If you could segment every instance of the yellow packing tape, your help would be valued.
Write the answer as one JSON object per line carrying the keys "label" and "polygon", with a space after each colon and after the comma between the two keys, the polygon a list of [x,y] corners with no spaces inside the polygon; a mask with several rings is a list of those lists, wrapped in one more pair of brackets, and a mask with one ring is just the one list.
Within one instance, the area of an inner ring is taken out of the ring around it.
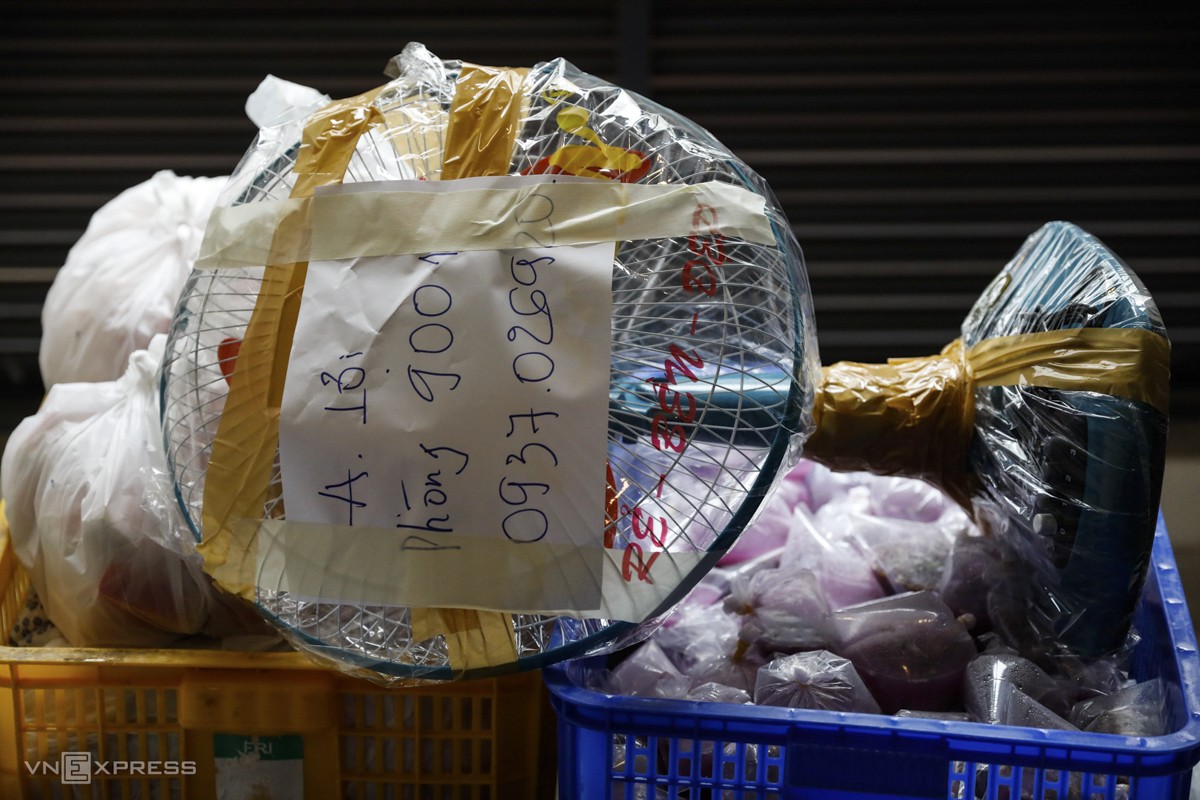
{"label": "yellow packing tape", "polygon": [[[207,571],[219,580],[225,588],[249,600],[254,600],[254,574],[247,567],[253,560],[230,558],[231,548],[238,544],[233,528],[257,522],[263,515],[278,447],[279,409],[307,265],[306,254],[295,252],[294,261],[273,263],[266,268],[256,305],[244,336],[206,474],[202,519],[203,539],[199,546]],[[333,103],[314,115],[306,125],[295,168],[296,182],[291,193],[293,197],[308,197],[316,186],[339,181],[351,159],[357,140],[380,115],[371,104],[378,90]],[[310,206],[296,203],[282,216],[273,237],[272,249],[292,246],[311,230]]]}
{"label": "yellow packing tape", "polygon": [[1170,343],[1163,336],[1141,328],[1080,328],[991,338],[980,342],[968,351],[973,383],[978,386],[1030,385],[1065,390],[1086,391],[1126,398],[1148,404],[1167,417],[1169,401]]}
{"label": "yellow packing tape", "polygon": [[517,656],[512,619],[508,614],[449,608],[413,610],[412,621],[412,637],[415,642],[442,635],[446,643],[451,669],[462,670],[514,663]]}
{"label": "yellow packing tape", "polygon": [[499,68],[464,64],[459,76],[451,106],[442,161],[442,180],[508,174],[526,96],[523,85],[528,74],[528,69]]}
{"label": "yellow packing tape", "polygon": [[[522,86],[528,70],[481,67],[464,63],[451,107],[443,158],[442,180],[508,174],[525,96]],[[512,616],[496,612],[444,608],[415,609],[411,611],[414,640],[442,632],[445,637],[450,665],[453,670],[467,670],[516,662],[518,655]],[[459,576],[459,580],[486,579],[483,575]]]}
{"label": "yellow packing tape", "polygon": [[296,179],[290,197],[309,197],[317,187],[341,183],[349,167],[360,138],[369,127],[382,121],[382,113],[372,104],[382,87],[364,94],[331,104],[315,114],[306,126],[293,172]]}
{"label": "yellow packing tape", "polygon": [[1078,328],[990,338],[964,350],[960,340],[951,343],[939,355],[908,359],[893,359],[884,364],[838,363],[825,368],[814,402],[815,431],[805,444],[805,455],[841,471],[859,470],[923,478],[943,487],[965,506],[973,489],[965,460],[973,432],[976,387],[1022,385],[1105,394],[1145,403],[1168,415],[1170,348],[1168,340],[1152,331],[1130,328]]}
{"label": "yellow packing tape", "polygon": [[959,469],[958,479],[950,480],[946,475],[961,463],[965,468],[965,455],[972,431],[973,397],[965,377],[960,348],[948,354],[910,359],[893,359],[884,364],[840,362],[823,369],[822,383],[814,395],[813,417],[816,428],[804,444],[804,454],[838,471],[865,471],[922,478],[940,484],[961,501],[966,502],[965,469]]}

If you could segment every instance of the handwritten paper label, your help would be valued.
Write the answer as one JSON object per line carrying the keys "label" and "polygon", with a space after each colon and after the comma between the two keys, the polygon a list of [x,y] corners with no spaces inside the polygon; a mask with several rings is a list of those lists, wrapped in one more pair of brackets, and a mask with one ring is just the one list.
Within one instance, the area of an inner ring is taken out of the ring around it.
{"label": "handwritten paper label", "polygon": [[[517,225],[512,250],[452,251],[310,263],[281,406],[280,453],[284,501],[288,520],[393,530],[396,549],[459,549],[473,538],[521,544],[548,543],[596,547],[603,539],[613,244],[570,247],[515,246],[528,241]],[[449,581],[504,581],[513,575],[447,575]]]}

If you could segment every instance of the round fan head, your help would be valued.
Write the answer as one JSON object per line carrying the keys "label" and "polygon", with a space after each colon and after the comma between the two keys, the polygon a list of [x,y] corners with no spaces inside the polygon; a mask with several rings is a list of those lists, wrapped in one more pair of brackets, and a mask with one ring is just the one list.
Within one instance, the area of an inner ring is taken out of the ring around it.
{"label": "round fan head", "polygon": [[[521,73],[510,105],[514,134],[501,175],[564,191],[646,192],[657,200],[684,186],[707,192],[661,234],[634,207],[613,224],[642,232],[602,245],[602,322],[572,332],[572,320],[586,319],[597,297],[567,281],[539,296],[533,280],[552,280],[544,266],[565,247],[500,252],[495,280],[459,277],[442,283],[427,276],[451,275],[443,256],[463,250],[460,234],[445,228],[451,244],[408,254],[425,273],[347,304],[346,297],[386,271],[368,257],[316,260],[321,190],[311,206],[314,258],[290,297],[302,296],[294,340],[265,359],[247,356],[276,267],[264,264],[197,265],[178,306],[162,376],[164,433],[179,500],[217,581],[248,598],[297,645],[348,670],[361,670],[380,679],[436,679],[503,672],[613,648],[641,637],[731,545],[805,435],[818,368],[809,292],[800,250],[768,186],[706,131],[677,114],[558,60]],[[399,76],[362,103],[371,114],[344,167],[339,198],[439,181],[455,188],[447,144],[481,121],[463,110],[465,68],[411,44],[397,60]],[[477,467],[475,420],[523,391],[570,394],[574,382],[559,356],[552,362],[524,340],[591,338],[599,328],[603,342],[598,383],[573,401],[596,411],[554,441],[524,440],[541,430],[538,408],[510,415],[498,450],[509,470],[535,463],[555,474],[588,463],[586,478],[554,486],[558,507],[515,516],[551,493],[552,478],[501,478],[499,493],[510,513],[491,531],[482,526],[445,532],[437,506],[449,494],[466,509],[498,494],[492,482],[458,480]],[[413,353],[450,349],[439,312],[458,310],[500,296],[526,322],[506,328],[513,351],[499,358],[517,382],[465,393],[488,403],[429,413],[431,428],[405,434],[411,413],[376,400],[392,380],[420,398],[447,396],[461,374],[389,363],[378,341],[408,313],[428,326],[405,329]],[[304,175],[306,115],[264,130],[231,179],[217,216],[227,220],[296,202]],[[214,520],[213,504],[225,502],[210,483],[256,445],[270,450],[252,510]],[[289,406],[324,388],[337,390],[336,424],[359,420],[356,390],[362,388],[362,421],[377,463],[358,469],[364,447],[321,440],[327,426]],[[302,375],[307,343],[346,329],[360,304],[364,319],[378,313],[359,350],[338,353],[338,369]],[[235,394],[285,365],[263,419],[280,419],[276,439],[267,425],[231,424]],[[350,495],[418,451],[429,457],[379,496],[395,525],[370,516]],[[340,476],[314,488],[314,504],[295,498],[301,470],[336,461]],[[495,600],[501,586],[558,582],[569,597]],[[428,580],[430,550],[452,559],[477,545],[493,556],[453,563]],[[240,583],[227,577],[237,547],[245,549]],[[724,224],[746,213],[758,236]],[[273,556],[282,547],[292,560],[280,569]],[[384,312],[374,308],[380,294],[394,298]],[[569,317],[558,309],[573,302],[580,310]],[[589,509],[576,520],[563,506]]]}
{"label": "round fan head", "polygon": [[841,471],[859,470],[922,478],[947,490],[966,507],[1004,553],[998,575],[978,587],[990,626],[1006,644],[1051,668],[1108,655],[1122,648],[1147,569],[1155,531],[1163,472],[1168,404],[1170,348],[1156,303],[1131,270],[1095,237],[1067,222],[1051,222],[1035,232],[977,301],[962,325],[960,338],[935,355],[873,365],[844,362],[826,368],[816,402],[817,428],[805,442],[805,454]]}
{"label": "round fan head", "polygon": [[[1093,659],[1121,649],[1146,575],[1156,528],[1165,457],[1169,346],[1158,306],[1136,275],[1097,238],[1071,223],[1051,222],[1032,234],[977,302],[962,326],[966,346],[1009,338],[1059,337],[1061,353],[1095,347],[1091,372],[1049,385],[1018,383],[977,387],[974,398],[975,434],[967,459],[979,485],[975,499],[976,515],[1009,545],[1022,566],[1022,578],[1006,587],[995,616],[1005,639],[1031,657]],[[1120,386],[1130,370],[1128,361],[1138,366],[1132,386]],[[1048,375],[1065,369],[1053,360],[1041,369]]]}

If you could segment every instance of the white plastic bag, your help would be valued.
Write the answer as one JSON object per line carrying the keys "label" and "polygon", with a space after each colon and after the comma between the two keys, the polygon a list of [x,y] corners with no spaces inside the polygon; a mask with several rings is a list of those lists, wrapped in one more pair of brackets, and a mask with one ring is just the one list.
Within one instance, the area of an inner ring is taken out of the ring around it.
{"label": "white plastic bag", "polygon": [[[208,219],[229,179],[178,176],[166,169],[115,197],[94,214],[87,229],[72,249],[47,294],[42,313],[43,334],[38,359],[45,386],[73,382],[110,381],[120,377],[132,352],[146,347],[153,335],[167,332],[178,299],[198,253]],[[259,128],[270,128],[304,117],[330,99],[316,90],[268,75],[246,102],[245,113]]]}
{"label": "white plastic bag", "polygon": [[57,274],[43,305],[39,363],[46,388],[60,383],[116,380],[122,373],[131,353],[147,347],[153,335],[167,331],[180,292],[196,258],[207,221],[226,178],[180,177],[169,171],[159,171],[151,179],[126,190],[98,210]]}
{"label": "white plastic bag", "polygon": [[10,438],[0,466],[14,551],[28,572],[47,613],[69,643],[76,646],[160,646],[190,634],[224,635],[259,629],[256,616],[236,600],[219,592],[204,575],[165,476],[166,466],[160,435],[156,373],[164,342],[159,335],[149,349],[131,355],[127,372],[117,381],[88,384],[59,384],[51,390],[39,412],[23,421]]}
{"label": "white plastic bag", "polygon": [[245,102],[245,114],[259,129],[274,127],[303,119],[316,109],[330,101],[328,96],[312,88],[281,79],[269,73]]}

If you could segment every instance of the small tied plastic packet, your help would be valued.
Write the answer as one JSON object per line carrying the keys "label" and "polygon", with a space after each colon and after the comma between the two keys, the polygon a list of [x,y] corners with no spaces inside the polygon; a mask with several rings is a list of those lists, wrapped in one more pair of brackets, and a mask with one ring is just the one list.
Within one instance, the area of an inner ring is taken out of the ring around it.
{"label": "small tied plastic packet", "polygon": [[756,679],[754,698],[755,704],[833,711],[879,713],[880,707],[859,676],[853,663],[849,660],[824,650],[812,650],[791,655],[774,661],[760,670]]}
{"label": "small tied plastic packet", "polygon": [[[648,677],[625,676],[642,694],[680,693],[687,676],[689,692],[717,680],[749,696],[766,657],[755,627],[782,605],[791,629],[769,648],[799,650],[832,642],[825,587],[856,600],[930,587],[940,579],[917,562],[856,571],[843,556],[857,546],[886,549],[886,527],[849,541],[809,537],[822,552],[778,564],[799,583],[776,586],[747,568],[765,553],[739,552],[714,570],[775,486],[799,497],[821,487],[788,482],[800,452],[835,468],[923,478],[950,492],[1010,557],[1024,559],[1025,626],[999,625],[1014,644],[1048,658],[1093,658],[1120,648],[1148,556],[1162,469],[1168,345],[1152,299],[1120,261],[1084,231],[1060,222],[1037,231],[966,318],[962,338],[931,358],[819,368],[810,296],[799,246],[768,185],[707,132],[670,110],[556,60],[524,70],[441,61],[415,43],[394,60],[391,83],[265,126],[219,201],[175,317],[162,372],[164,439],[180,505],[213,580],[256,606],[293,644],[328,664],[385,683],[494,674],[622,649],[645,638],[701,579],[717,598],[733,588],[740,621],[713,630],[679,651],[644,656]],[[945,518],[945,541],[928,558],[943,559],[958,531],[941,501],[922,498],[912,524]],[[812,521],[785,513],[772,548],[787,549]]]}

